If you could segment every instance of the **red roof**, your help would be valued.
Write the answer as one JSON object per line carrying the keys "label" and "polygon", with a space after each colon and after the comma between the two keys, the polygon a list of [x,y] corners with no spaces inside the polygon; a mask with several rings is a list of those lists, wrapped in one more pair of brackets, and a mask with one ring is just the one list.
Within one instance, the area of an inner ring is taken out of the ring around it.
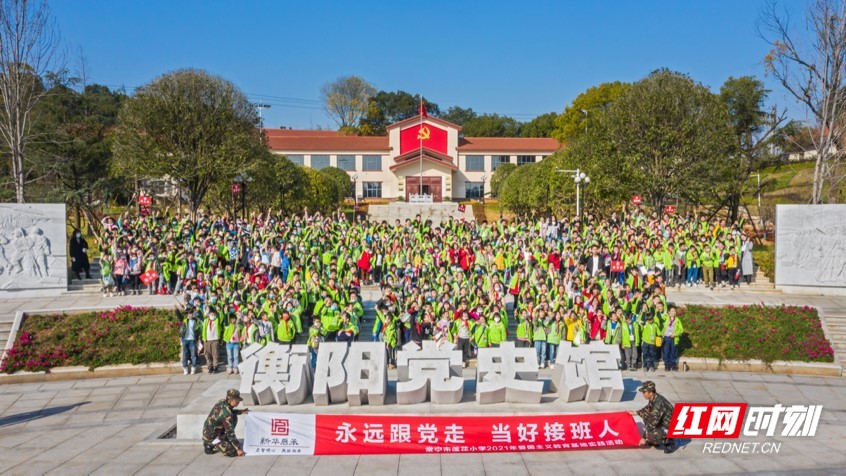
{"label": "red roof", "polygon": [[488,137],[466,137],[459,139],[458,150],[461,152],[543,152],[554,153],[563,146],[555,139],[549,138],[520,138]]}
{"label": "red roof", "polygon": [[315,137],[336,136],[340,135],[338,131],[330,130],[304,130],[282,129],[263,129],[266,136],[271,137]]}
{"label": "red roof", "polygon": [[[424,149],[423,154],[423,159],[446,167],[453,170],[458,170],[458,167],[449,160],[449,157],[428,149]],[[400,167],[415,163],[421,160],[419,149],[418,151],[409,152],[401,156],[396,158],[397,163],[389,168],[390,170],[394,170]]]}
{"label": "red roof", "polygon": [[270,150],[296,151],[390,151],[388,136],[349,136],[339,135],[337,131],[297,130],[266,129],[267,143]]}
{"label": "red roof", "polygon": [[[393,124],[387,126],[386,130],[390,130],[398,127],[402,127],[408,125],[412,125],[421,123],[421,118],[419,114],[409,118]],[[456,129],[459,131],[463,128],[460,126],[439,118],[431,116],[427,116],[425,120],[441,125],[445,127]]]}

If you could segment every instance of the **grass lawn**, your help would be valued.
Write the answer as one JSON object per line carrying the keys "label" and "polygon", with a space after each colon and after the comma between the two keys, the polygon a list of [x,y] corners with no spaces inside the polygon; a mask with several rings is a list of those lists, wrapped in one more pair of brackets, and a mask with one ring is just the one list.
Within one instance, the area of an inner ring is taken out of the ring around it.
{"label": "grass lawn", "polygon": [[714,307],[690,305],[679,309],[679,315],[686,332],[679,340],[679,354],[692,357],[703,357],[745,361],[755,359],[768,363],[778,360],[809,362],[834,362],[834,351],[830,342],[826,339],[817,310],[810,307],[770,307],[761,305]]}
{"label": "grass lawn", "polygon": [[108,365],[125,364],[141,364],[159,362],[171,362],[179,360],[180,345],[178,335],[178,323],[175,311],[170,309],[135,308],[127,306],[112,310],[71,314],[33,315],[26,318],[13,348],[9,350],[0,367],[0,371],[7,373],[19,371],[47,371],[51,368],[62,366],[84,366],[92,369]]}

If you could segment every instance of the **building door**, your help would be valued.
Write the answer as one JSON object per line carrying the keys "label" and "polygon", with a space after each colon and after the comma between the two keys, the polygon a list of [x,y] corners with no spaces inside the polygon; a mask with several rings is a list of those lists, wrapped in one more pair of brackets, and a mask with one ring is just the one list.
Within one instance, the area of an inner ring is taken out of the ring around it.
{"label": "building door", "polygon": [[426,176],[422,177],[422,188],[421,185],[421,181],[419,176],[406,176],[406,201],[410,201],[410,195],[421,193],[433,195],[433,202],[439,203],[443,201],[442,190],[442,177],[430,177]]}

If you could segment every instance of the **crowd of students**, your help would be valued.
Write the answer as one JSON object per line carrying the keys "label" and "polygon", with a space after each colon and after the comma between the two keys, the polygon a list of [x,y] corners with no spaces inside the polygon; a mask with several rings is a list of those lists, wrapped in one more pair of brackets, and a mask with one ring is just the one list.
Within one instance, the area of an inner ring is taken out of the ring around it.
{"label": "crowd of students", "polygon": [[[739,224],[693,217],[647,215],[638,211],[601,218],[588,215],[582,219],[515,219],[478,223],[450,219],[438,226],[419,219],[379,223],[318,214],[286,217],[269,214],[240,219],[204,215],[193,221],[186,216],[121,217],[104,219],[100,242],[103,294],[148,293],[182,295],[186,306],[180,329],[185,373],[197,372],[197,354],[204,353],[211,373],[219,370],[218,354],[225,346],[227,372],[237,374],[240,347],[251,344],[307,342],[314,362],[321,341],[356,341],[366,325],[374,340],[386,343],[391,367],[396,364],[396,350],[406,343],[427,340],[455,343],[467,366],[477,349],[509,341],[535,349],[539,367],[553,366],[559,344],[564,340],[578,346],[596,339],[619,346],[624,369],[655,370],[660,359],[667,370],[677,370],[677,346],[685,330],[673,306],[665,302],[667,286],[737,286],[743,276],[749,283],[752,274],[751,243]],[[366,321],[362,287],[378,291],[373,319]]]}

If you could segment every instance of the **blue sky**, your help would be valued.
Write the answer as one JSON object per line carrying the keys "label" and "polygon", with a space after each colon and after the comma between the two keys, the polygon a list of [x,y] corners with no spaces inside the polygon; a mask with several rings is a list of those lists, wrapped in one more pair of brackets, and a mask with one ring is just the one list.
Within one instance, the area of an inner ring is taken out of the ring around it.
{"label": "blue sky", "polygon": [[[69,68],[78,65],[75,52],[81,48],[87,59],[89,81],[132,89],[166,72],[185,67],[201,68],[233,81],[254,100],[273,105],[265,114],[266,127],[292,126],[296,128],[335,127],[320,104],[320,85],[345,75],[359,74],[379,89],[422,94],[442,107],[457,105],[478,111],[511,115],[521,121],[549,111],[561,111],[580,92],[603,81],[636,81],[661,66],[685,73],[716,91],[728,76],[753,75],[765,80],[772,90],[771,100],[799,116],[799,108],[772,80],[765,79],[761,61],[769,48],[754,30],[764,0],[662,1],[355,1],[140,1],[51,0],[51,6],[69,54]],[[790,9],[801,10],[803,2],[788,3]]]}

